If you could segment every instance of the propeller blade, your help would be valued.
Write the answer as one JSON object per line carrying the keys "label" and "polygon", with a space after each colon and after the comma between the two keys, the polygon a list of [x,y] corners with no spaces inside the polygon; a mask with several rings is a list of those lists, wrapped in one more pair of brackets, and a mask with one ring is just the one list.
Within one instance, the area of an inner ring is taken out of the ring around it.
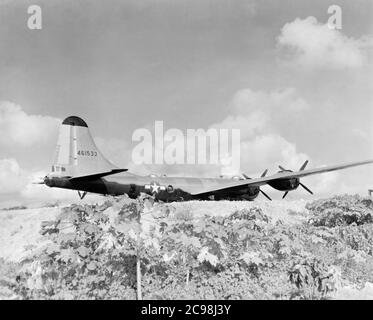
{"label": "propeller blade", "polygon": [[280,165],[278,167],[280,168],[280,170],[284,171],[288,171]]}
{"label": "propeller blade", "polygon": [[311,194],[313,194],[313,192],[304,185],[305,184],[299,183],[303,188]]}
{"label": "propeller blade", "polygon": [[282,199],[284,199],[288,193],[288,191],[286,191],[283,196]]}
{"label": "propeller blade", "polygon": [[307,160],[306,160],[299,170],[299,171],[303,171],[306,167],[309,161]]}
{"label": "propeller blade", "polygon": [[251,178],[246,175],[247,174],[242,173],[242,175],[245,179],[249,179]]}
{"label": "propeller blade", "polygon": [[265,177],[268,171],[268,169],[267,169],[262,173],[261,177]]}
{"label": "propeller blade", "polygon": [[32,182],[32,184],[45,184],[44,180],[43,182]]}
{"label": "propeller blade", "polygon": [[265,193],[265,192],[260,189],[259,190],[265,197],[271,201],[273,200]]}

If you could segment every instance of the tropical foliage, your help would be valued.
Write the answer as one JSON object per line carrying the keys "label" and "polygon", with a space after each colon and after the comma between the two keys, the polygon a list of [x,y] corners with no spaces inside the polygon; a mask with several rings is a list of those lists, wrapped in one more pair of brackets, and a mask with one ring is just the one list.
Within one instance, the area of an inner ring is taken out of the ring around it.
{"label": "tropical foliage", "polygon": [[136,200],[125,198],[112,198],[101,205],[72,205],[63,209],[55,220],[43,222],[40,232],[47,241],[43,247],[32,251],[20,264],[9,266],[4,260],[0,264],[4,275],[0,285],[14,296],[24,299],[234,299],[330,299],[338,289],[347,284],[362,286],[367,282],[373,282],[373,226],[372,222],[373,204],[371,199],[357,196],[339,196],[313,202],[307,205],[309,221],[299,224],[285,224],[280,221],[273,222],[260,208],[243,209],[226,216],[207,216],[195,218],[188,208],[177,210],[170,204],[155,203],[153,198],[144,195]]}

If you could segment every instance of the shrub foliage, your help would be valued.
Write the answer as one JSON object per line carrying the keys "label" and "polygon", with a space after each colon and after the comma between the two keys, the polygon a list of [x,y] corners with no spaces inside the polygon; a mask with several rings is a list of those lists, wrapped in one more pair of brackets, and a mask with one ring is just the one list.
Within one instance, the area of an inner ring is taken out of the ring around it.
{"label": "shrub foliage", "polygon": [[63,209],[55,220],[43,222],[40,232],[47,240],[44,246],[30,253],[2,284],[18,297],[24,299],[242,299],[327,299],[344,283],[364,284],[368,281],[373,282],[373,257],[372,200],[356,196],[341,196],[312,202],[307,207],[310,220],[302,224],[286,225],[279,221],[275,223],[258,208],[244,209],[227,216],[194,218],[192,212],[175,212],[170,204],[155,203],[151,197],[143,195],[136,200],[130,200],[126,198],[110,199],[102,205],[72,205]]}

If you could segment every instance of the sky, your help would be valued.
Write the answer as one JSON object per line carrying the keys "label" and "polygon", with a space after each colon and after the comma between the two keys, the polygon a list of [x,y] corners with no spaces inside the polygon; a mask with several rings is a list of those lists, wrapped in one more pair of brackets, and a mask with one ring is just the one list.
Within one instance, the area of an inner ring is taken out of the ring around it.
{"label": "sky", "polygon": [[[340,1],[272,0],[146,0],[105,1],[89,0],[8,1],[0,0],[0,204],[12,201],[24,203],[37,199],[57,199],[71,196],[71,192],[55,190],[31,183],[50,171],[60,123],[66,116],[77,115],[86,120],[98,146],[106,156],[119,166],[140,174],[157,173],[196,176],[217,176],[216,168],[165,165],[137,166],[131,162],[131,152],[135,145],[131,138],[137,128],[153,128],[155,120],[163,120],[165,128],[192,129],[217,127],[241,130],[241,171],[255,177],[268,168],[270,173],[276,172],[279,164],[293,170],[298,169],[306,159],[310,159],[309,168],[373,158],[373,63],[373,2],[369,0]],[[306,178],[303,182],[318,195],[327,196],[337,193],[367,193],[367,188],[373,188],[372,169],[370,165]],[[27,7],[34,4],[42,8],[42,30],[29,30]],[[328,28],[328,7],[334,4],[342,8],[342,29]],[[306,198],[305,192],[298,190],[289,194],[289,199]],[[268,187],[266,191],[274,198],[281,198],[282,194]]]}

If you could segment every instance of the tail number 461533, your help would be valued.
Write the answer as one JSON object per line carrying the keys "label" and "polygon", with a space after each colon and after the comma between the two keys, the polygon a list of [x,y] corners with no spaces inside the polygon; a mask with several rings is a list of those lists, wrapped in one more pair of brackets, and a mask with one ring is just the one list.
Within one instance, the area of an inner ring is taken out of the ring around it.
{"label": "tail number 461533", "polygon": [[97,151],[81,150],[80,149],[77,153],[77,155],[84,156],[95,156],[93,157],[97,156]]}

